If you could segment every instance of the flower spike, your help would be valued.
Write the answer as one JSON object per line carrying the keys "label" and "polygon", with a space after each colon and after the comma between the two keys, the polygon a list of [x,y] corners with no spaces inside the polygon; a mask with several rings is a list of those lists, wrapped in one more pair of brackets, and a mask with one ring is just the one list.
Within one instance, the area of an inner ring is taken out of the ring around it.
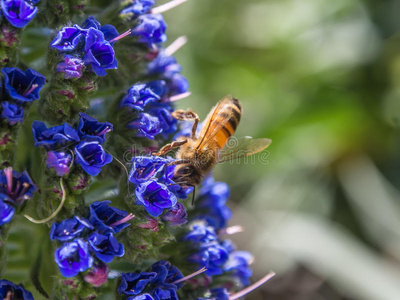
{"label": "flower spike", "polygon": [[229,297],[229,300],[234,300],[238,299],[242,297],[259,287],[265,283],[277,274],[273,273],[275,272],[271,272],[269,273],[261,279],[255,283],[246,288],[239,292]]}

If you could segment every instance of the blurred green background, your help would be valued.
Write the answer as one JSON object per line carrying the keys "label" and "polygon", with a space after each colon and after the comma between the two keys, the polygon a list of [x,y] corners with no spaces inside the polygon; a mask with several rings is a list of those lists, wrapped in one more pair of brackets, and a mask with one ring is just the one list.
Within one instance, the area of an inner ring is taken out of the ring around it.
{"label": "blurred green background", "polygon": [[249,299],[400,299],[400,134],[399,130],[400,104],[400,1],[314,0],[190,0],[183,5],[165,14],[168,25],[169,43],[182,34],[187,35],[190,42],[176,54],[191,85],[192,96],[178,103],[179,108],[192,108],[203,118],[215,103],[228,93],[241,100],[244,112],[236,136],[270,137],[273,141],[267,152],[260,154],[254,162],[220,165],[215,168],[215,179],[228,182],[232,189],[230,206],[235,213],[231,225],[240,224],[246,231],[233,236],[240,249],[251,251],[255,256],[253,280],[257,280],[271,269],[278,273],[275,278],[247,298]]}

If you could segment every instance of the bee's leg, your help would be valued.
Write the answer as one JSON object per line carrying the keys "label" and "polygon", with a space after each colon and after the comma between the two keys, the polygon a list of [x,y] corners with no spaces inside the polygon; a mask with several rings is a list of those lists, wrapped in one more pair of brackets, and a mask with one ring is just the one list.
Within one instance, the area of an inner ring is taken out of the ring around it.
{"label": "bee's leg", "polygon": [[179,120],[185,121],[194,120],[194,123],[192,129],[191,137],[192,139],[196,139],[196,135],[197,127],[199,122],[199,118],[197,114],[191,110],[189,109],[187,110],[175,110],[172,114],[173,117]]}
{"label": "bee's leg", "polygon": [[158,156],[163,155],[167,153],[173,149],[179,147],[184,144],[187,143],[188,140],[186,138],[185,140],[177,141],[175,141],[164,146],[157,152],[153,152],[152,155]]}

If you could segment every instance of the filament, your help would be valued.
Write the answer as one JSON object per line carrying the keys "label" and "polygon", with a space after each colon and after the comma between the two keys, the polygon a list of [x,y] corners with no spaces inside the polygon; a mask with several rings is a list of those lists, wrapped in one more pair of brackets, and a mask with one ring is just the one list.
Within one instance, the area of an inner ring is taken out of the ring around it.
{"label": "filament", "polygon": [[273,273],[275,272],[271,272],[269,273],[261,279],[255,283],[246,288],[239,292],[229,297],[229,300],[235,300],[240,298],[244,296],[252,291],[256,289],[265,283],[277,274]]}
{"label": "filament", "polygon": [[182,93],[177,95],[171,96],[168,100],[168,102],[173,102],[189,97],[191,94],[191,92],[184,92],[186,93]]}
{"label": "filament", "polygon": [[127,216],[120,220],[108,226],[110,227],[114,227],[129,221],[130,220],[136,216],[134,215],[131,213],[127,215]]}
{"label": "filament", "polygon": [[120,35],[116,37],[109,41],[109,43],[112,43],[121,39],[131,34],[131,29],[128,30]]}
{"label": "filament", "polygon": [[44,219],[40,220],[37,220],[25,214],[24,217],[26,218],[33,223],[38,224],[42,224],[47,222],[54,218],[60,211],[62,208],[66,199],[66,193],[63,184],[62,178],[60,178],[60,184],[63,196],[60,204],[56,210],[48,217]]}
{"label": "filament", "polygon": [[208,270],[204,267],[203,268],[187,276],[173,282],[171,283],[173,284],[177,284],[181,282],[185,281],[202,273]]}
{"label": "filament", "polygon": [[186,44],[188,39],[187,38],[186,36],[182,36],[180,37],[179,37],[167,47],[164,51],[165,55],[170,56],[173,54]]}
{"label": "filament", "polygon": [[169,2],[159,6],[152,9],[151,8],[151,13],[154,14],[159,14],[167,11],[187,1],[188,0],[173,0]]}
{"label": "filament", "polygon": [[23,94],[24,98],[25,97],[36,89],[39,85],[37,84],[33,84],[30,89]]}

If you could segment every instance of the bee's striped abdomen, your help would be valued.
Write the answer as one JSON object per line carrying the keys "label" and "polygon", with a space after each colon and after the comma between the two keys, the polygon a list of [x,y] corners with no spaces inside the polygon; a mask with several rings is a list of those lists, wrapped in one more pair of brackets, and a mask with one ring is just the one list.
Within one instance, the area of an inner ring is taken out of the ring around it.
{"label": "bee's striped abdomen", "polygon": [[226,143],[229,138],[233,135],[239,123],[242,111],[241,105],[239,103],[237,99],[233,99],[230,101],[230,105],[227,105],[218,113],[214,122],[219,123],[219,124],[224,123],[224,124],[216,135],[215,140],[217,143],[219,148],[222,149]]}

